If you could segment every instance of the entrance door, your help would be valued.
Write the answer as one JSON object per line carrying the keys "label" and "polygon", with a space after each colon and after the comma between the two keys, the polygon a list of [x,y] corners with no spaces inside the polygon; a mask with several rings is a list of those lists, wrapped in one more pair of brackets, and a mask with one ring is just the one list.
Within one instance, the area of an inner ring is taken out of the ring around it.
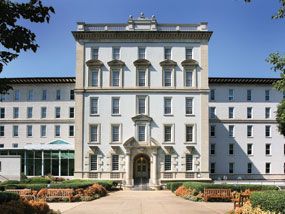
{"label": "entrance door", "polygon": [[135,185],[144,184],[148,183],[150,176],[150,162],[149,157],[143,154],[140,154],[136,156],[134,160],[134,177]]}

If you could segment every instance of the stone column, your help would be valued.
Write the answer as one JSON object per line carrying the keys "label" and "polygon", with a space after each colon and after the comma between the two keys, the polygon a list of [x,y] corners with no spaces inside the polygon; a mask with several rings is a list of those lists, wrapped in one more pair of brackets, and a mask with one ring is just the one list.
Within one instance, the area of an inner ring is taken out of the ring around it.
{"label": "stone column", "polygon": [[153,181],[152,182],[154,186],[158,186],[157,175],[157,151],[154,151],[152,154],[153,163],[151,164],[153,164],[152,171],[153,171],[152,174],[153,175],[152,178]]}
{"label": "stone column", "polygon": [[126,187],[128,188],[132,187],[131,169],[131,155],[129,149],[126,152],[125,163],[126,179]]}

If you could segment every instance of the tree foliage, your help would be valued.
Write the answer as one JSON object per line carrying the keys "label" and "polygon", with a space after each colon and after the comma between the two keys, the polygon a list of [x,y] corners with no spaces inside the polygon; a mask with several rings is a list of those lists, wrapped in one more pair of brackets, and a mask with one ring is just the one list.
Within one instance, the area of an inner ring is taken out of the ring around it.
{"label": "tree foliage", "polygon": [[[26,3],[18,3],[14,1],[6,0],[0,0],[0,41],[1,45],[0,56],[0,74],[3,70],[3,67],[13,60],[18,57],[19,53],[22,51],[26,51],[31,50],[34,52],[36,52],[39,46],[36,42],[36,35],[32,31],[25,27],[18,24],[18,20],[24,20],[29,21],[35,23],[42,23],[46,22],[49,23],[50,18],[50,14],[55,12],[53,7],[44,6],[41,0],[31,0]],[[6,93],[11,87],[7,84],[7,80],[1,78],[0,83],[0,93]]]}

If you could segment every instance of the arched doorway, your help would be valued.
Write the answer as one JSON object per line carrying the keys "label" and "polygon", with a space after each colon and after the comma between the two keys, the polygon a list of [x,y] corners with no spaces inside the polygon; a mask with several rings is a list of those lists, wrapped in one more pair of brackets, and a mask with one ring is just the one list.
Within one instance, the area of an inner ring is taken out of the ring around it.
{"label": "arched doorway", "polygon": [[135,156],[133,164],[133,173],[134,183],[135,185],[146,184],[149,182],[150,174],[150,159],[148,155],[144,154],[139,154]]}

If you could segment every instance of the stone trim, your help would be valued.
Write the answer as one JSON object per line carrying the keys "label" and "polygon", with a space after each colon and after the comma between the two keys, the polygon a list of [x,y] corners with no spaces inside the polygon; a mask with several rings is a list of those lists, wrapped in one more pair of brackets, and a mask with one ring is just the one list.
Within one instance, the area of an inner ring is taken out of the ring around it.
{"label": "stone trim", "polygon": [[187,67],[196,68],[194,67],[198,66],[199,63],[195,60],[191,59],[187,59],[183,61],[182,60],[181,64],[183,67]]}
{"label": "stone trim", "polygon": [[[101,88],[100,90],[96,89],[76,89],[75,92],[78,93],[90,93],[94,92],[99,93],[104,93],[108,92],[112,93],[114,92],[127,93],[133,92],[138,93],[142,92],[140,93],[170,93],[169,87],[161,88],[141,88],[135,87],[137,88],[120,88],[116,89],[112,88]],[[209,93],[209,89],[201,89],[189,88],[185,87],[187,88],[176,89],[178,88],[171,88],[171,93],[203,93],[207,94]]]}
{"label": "stone trim", "polygon": [[111,67],[121,67],[125,66],[125,63],[124,62],[120,60],[115,59],[113,60],[112,60],[106,63]]}
{"label": "stone trim", "polygon": [[222,120],[218,119],[210,119],[210,124],[217,123],[221,123],[232,124],[239,123],[240,125],[240,123],[244,124],[242,123],[251,124],[277,124],[277,121],[276,120],[272,120],[260,119],[261,120],[255,119],[256,120],[248,119],[220,119]]}
{"label": "stone trim", "polygon": [[0,120],[1,124],[73,124],[75,123],[75,119],[66,119],[64,120],[65,119],[57,120],[46,120],[42,119],[32,120],[21,120],[23,119],[19,120],[15,120],[15,119],[13,120]]}
{"label": "stone trim", "polygon": [[164,67],[168,66],[166,67],[173,67],[177,66],[177,63],[175,61],[168,59],[165,60],[161,62],[160,61],[160,66]]}
{"label": "stone trim", "polygon": [[105,64],[101,61],[96,59],[90,59],[92,60],[88,60],[86,63],[86,64],[88,67],[92,67],[99,68]]}
{"label": "stone trim", "polygon": [[137,67],[142,67],[146,68],[150,66],[150,64],[151,64],[149,60],[145,59],[139,59],[133,62],[133,64]]}

